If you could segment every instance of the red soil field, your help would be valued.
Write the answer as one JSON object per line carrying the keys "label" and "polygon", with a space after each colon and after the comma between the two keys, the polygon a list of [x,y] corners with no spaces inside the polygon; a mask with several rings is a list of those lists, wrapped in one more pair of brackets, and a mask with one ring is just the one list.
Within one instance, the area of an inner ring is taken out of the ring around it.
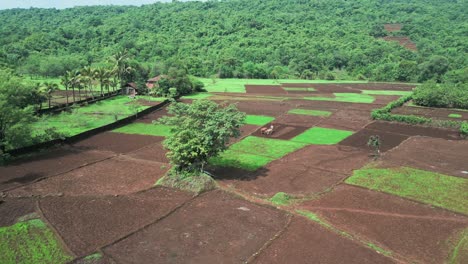
{"label": "red soil field", "polygon": [[125,154],[133,158],[146,160],[150,161],[154,161],[162,163],[169,163],[169,162],[166,156],[167,151],[163,148],[162,142],[158,142],[151,145],[147,146],[128,154]]}
{"label": "red soil field", "polygon": [[281,83],[281,86],[287,88],[312,88],[314,84],[312,83]]}
{"label": "red soil field", "polygon": [[330,117],[334,118],[339,119],[356,121],[361,122],[366,122],[368,123],[372,121],[371,117],[370,116],[370,111],[366,110],[345,109],[341,110],[339,110]]}
{"label": "red soil field", "polygon": [[337,228],[358,236],[367,241],[372,241],[382,248],[392,250],[396,258],[401,258],[406,262],[429,263],[445,263],[452,249],[446,241],[459,234],[468,224],[468,218],[448,211],[432,208],[428,205],[424,205],[394,196],[344,184],[335,188],[333,192],[328,193],[318,200],[304,202],[299,208],[315,212]]}
{"label": "red soil field", "polygon": [[321,127],[336,129],[352,131],[358,131],[360,130],[368,124],[369,124],[369,121],[365,120],[366,121],[355,121],[348,119],[344,119],[331,117],[326,119],[325,119],[320,123],[317,125]]}
{"label": "red soil field", "polygon": [[355,148],[336,146],[307,146],[280,159],[272,162],[265,167],[255,172],[250,172],[246,173],[241,170],[223,175],[223,171],[215,171],[213,175],[220,175],[219,181],[226,186],[231,186],[245,192],[255,195],[265,197],[270,197],[279,192],[284,192],[296,196],[306,196],[323,192],[337,184],[344,178],[350,175],[353,169],[357,169],[363,166],[369,160],[368,153]]}
{"label": "red soil field", "polygon": [[167,164],[130,158],[130,157],[119,156],[115,158],[107,160],[77,169],[67,173],[41,181],[11,191],[7,194],[12,197],[27,197],[33,195],[41,196],[54,195],[76,196],[77,195],[117,195],[128,194],[144,190],[151,188],[160,177],[164,175],[169,168]]}
{"label": "red soil field", "polygon": [[106,159],[114,155],[112,152],[94,151],[94,150],[85,151],[69,147],[59,147],[61,148],[51,149],[46,152],[38,154],[31,158],[15,161],[7,166],[0,166],[0,191],[3,191],[47,177],[51,176],[71,170],[87,164]]}
{"label": "red soil field", "polygon": [[36,203],[36,199],[9,199],[0,203],[0,227],[12,225],[16,223],[18,219],[25,216],[30,214],[35,213]]}
{"label": "red soil field", "polygon": [[384,256],[351,240],[325,229],[325,228],[302,217],[297,217],[293,218],[285,233],[279,238],[273,241],[271,245],[261,252],[259,256],[255,259],[255,263],[263,263],[267,264],[274,263],[292,263],[296,264],[321,263],[353,263],[360,264],[367,263],[371,264],[378,263],[395,263],[391,259]]}
{"label": "red soil field", "polygon": [[395,133],[410,136],[426,136],[430,137],[447,139],[452,140],[459,140],[460,138],[458,131],[446,129],[429,127],[414,126],[405,124],[388,122],[382,121],[375,121],[365,127],[368,129],[384,131],[391,133]]}
{"label": "red soil field", "polygon": [[400,45],[410,50],[417,51],[417,48],[415,43],[411,41],[412,40],[408,37],[387,36],[383,38],[385,41],[389,41],[398,42],[399,44]]}
{"label": "red soil field", "polygon": [[137,119],[135,122],[141,123],[145,123],[150,124],[155,120],[157,120],[162,117],[168,115],[167,108],[164,108],[154,111],[151,113]]}
{"label": "red soil field", "polygon": [[400,30],[402,29],[403,25],[398,23],[394,24],[384,24],[384,29],[389,32],[401,31]]}
{"label": "red soil field", "polygon": [[423,137],[411,137],[396,148],[386,153],[382,158],[382,162],[395,166],[408,166],[430,171],[434,171],[445,174],[467,178],[468,178],[468,141],[455,141],[442,139]]}
{"label": "red soil field", "polygon": [[[460,121],[464,120],[468,120],[468,111],[450,110],[452,109],[435,108],[415,107],[407,106],[403,106],[396,109],[392,110],[392,113],[396,114],[409,115],[414,115],[444,120]],[[449,114],[458,114],[462,116],[459,118],[453,118],[449,117],[448,118]]]}
{"label": "red soil field", "polygon": [[323,117],[313,116],[307,115],[289,114],[285,114],[280,116],[274,121],[285,125],[298,126],[300,126],[309,128],[314,126],[323,121],[324,119]]}
{"label": "red soil field", "polygon": [[238,109],[248,114],[259,115],[263,115],[276,117],[284,113],[293,108],[293,106],[288,103],[283,102],[267,101],[241,101],[237,103]]}
{"label": "red soil field", "polygon": [[287,94],[287,92],[286,91],[282,89],[280,85],[245,85],[246,91],[246,93],[252,94]]}
{"label": "red soil field", "polygon": [[340,142],[339,145],[356,147],[363,149],[368,149],[370,153],[372,150],[367,146],[370,136],[377,135],[380,137],[381,142],[381,146],[380,148],[381,152],[385,152],[401,144],[405,140],[409,137],[405,135],[393,133],[389,133],[384,131],[367,129],[362,129],[356,133]]}
{"label": "red soil field", "polygon": [[347,84],[314,84],[313,87],[314,88],[320,93],[361,93],[361,91],[353,88],[351,85]]}
{"label": "red soil field", "polygon": [[202,195],[160,221],[104,249],[105,253],[110,255],[114,260],[120,263],[242,263],[246,261],[264,245],[286,226],[289,218],[286,214],[272,208],[253,204],[221,191],[213,191]]}
{"label": "red soil field", "polygon": [[259,126],[253,125],[243,125],[240,129],[241,134],[240,134],[239,138],[232,138],[229,140],[229,144],[233,144],[237,142],[250,135],[259,129]]}
{"label": "red soil field", "polygon": [[74,144],[74,147],[81,149],[94,149],[110,151],[117,153],[126,153],[134,151],[151,144],[164,140],[164,137],[148,136],[145,135],[129,134],[110,132],[104,132]]}
{"label": "red soil field", "polygon": [[68,246],[77,256],[85,256],[94,252],[98,249],[130,234],[160,219],[168,214],[177,207],[183,204],[192,197],[189,193],[163,188],[156,188],[126,196],[90,196],[68,197],[48,197],[40,201],[40,207],[45,217],[55,228]]}

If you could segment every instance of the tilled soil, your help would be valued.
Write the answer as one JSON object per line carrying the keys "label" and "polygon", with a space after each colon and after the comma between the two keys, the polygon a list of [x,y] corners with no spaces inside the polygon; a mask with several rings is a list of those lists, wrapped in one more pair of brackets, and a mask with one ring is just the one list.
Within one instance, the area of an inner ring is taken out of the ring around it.
{"label": "tilled soil", "polygon": [[35,213],[36,205],[36,199],[9,199],[0,203],[0,227],[13,225],[21,219],[28,215]]}
{"label": "tilled soil", "polygon": [[122,263],[241,263],[246,261],[264,245],[285,227],[289,218],[286,214],[274,209],[253,204],[221,191],[212,191],[197,198],[162,220],[106,248],[104,252],[110,255],[116,261]]}
{"label": "tilled soil", "polygon": [[166,116],[168,115],[167,108],[163,108],[155,111],[137,119],[135,122],[140,123],[145,123],[150,124],[154,121],[155,121],[164,116]]}
{"label": "tilled soil", "polygon": [[293,108],[293,106],[288,103],[283,102],[267,101],[241,101],[237,103],[238,109],[248,114],[259,115],[263,115],[276,117],[284,113]]}
{"label": "tilled soil", "polygon": [[370,151],[372,150],[367,144],[370,137],[375,135],[379,136],[381,142],[380,151],[385,152],[401,144],[405,140],[410,136],[401,134],[391,133],[379,130],[363,129],[345,139],[339,143],[339,145],[357,147],[357,148],[366,149]]}
{"label": "tilled soil", "polygon": [[169,163],[169,161],[166,156],[167,152],[167,150],[163,148],[162,142],[158,142],[148,146],[132,152],[133,153],[125,154],[133,158],[151,161],[154,161],[162,163]]}
{"label": "tilled soil", "polygon": [[87,195],[120,195],[133,193],[151,188],[159,178],[163,176],[169,168],[167,164],[143,160],[120,156],[116,158],[111,159],[77,169],[70,172],[25,186],[14,190],[7,194],[12,197],[47,196],[53,195],[58,196],[64,195],[66,196]]}
{"label": "tilled soil", "polygon": [[2,191],[38,180],[50,176],[65,172],[84,165],[108,158],[114,155],[112,152],[98,151],[93,150],[85,151],[69,147],[59,147],[36,155],[28,160],[25,159],[16,161],[7,166],[0,166],[0,191]]}
{"label": "tilled soil", "polygon": [[378,263],[395,263],[392,259],[386,257],[374,251],[333,232],[326,229],[318,224],[311,224],[309,220],[299,216],[295,216],[287,230],[281,237],[273,241],[271,245],[264,250],[255,260],[254,263],[266,263],[264,264],[276,263],[280,264],[287,263],[303,264],[310,263],[353,263],[360,264],[367,263],[371,264]]}
{"label": "tilled soil", "polygon": [[78,256],[85,256],[92,253],[97,249],[112,243],[160,219],[168,214],[173,210],[187,201],[192,197],[189,193],[163,188],[156,188],[146,191],[126,196],[91,196],[69,197],[49,197],[40,201],[40,207],[47,220],[53,225],[70,249]]}
{"label": "tilled soil", "polygon": [[468,141],[456,141],[425,137],[411,137],[396,148],[386,153],[382,158],[382,162],[400,166],[408,166],[425,170],[437,172],[454,176],[468,178]]}
{"label": "tilled soil", "polygon": [[287,92],[279,85],[245,85],[246,91],[246,93],[261,94],[287,94]]}
{"label": "tilled soil", "polygon": [[277,139],[289,140],[302,133],[308,129],[308,127],[298,126],[289,125],[273,122],[262,127],[268,128],[272,125],[274,126],[274,130],[272,134],[268,135],[266,134],[262,134],[261,129],[257,129],[252,135],[254,136],[261,137]]}
{"label": "tilled soil", "polygon": [[450,254],[454,241],[447,243],[449,239],[453,240],[462,230],[468,226],[468,218],[445,210],[432,208],[428,205],[424,205],[394,196],[344,184],[339,186],[332,192],[325,195],[320,199],[303,203],[300,208],[318,213],[321,217],[341,230],[357,235],[366,241],[371,241],[378,246],[391,251],[405,258],[407,262],[440,263],[444,263]]}
{"label": "tilled soil", "polygon": [[382,121],[376,121],[366,126],[367,129],[377,130],[381,131],[385,131],[390,133],[394,133],[401,134],[409,136],[425,136],[453,140],[460,140],[459,132],[454,130],[438,128],[428,127],[414,126],[405,124],[388,122]]}
{"label": "tilled soil", "polygon": [[[403,106],[396,109],[392,110],[392,113],[396,114],[409,115],[414,115],[444,120],[460,121],[464,120],[468,120],[468,111],[463,111],[447,109],[428,108],[420,107]],[[457,114],[462,116],[457,118],[449,117],[450,114]]]}
{"label": "tilled soil", "polygon": [[286,125],[303,127],[310,128],[316,125],[324,120],[324,117],[312,116],[308,115],[290,114],[286,114],[279,116],[275,121],[275,122],[280,123]]}
{"label": "tilled soil", "polygon": [[134,151],[144,147],[151,144],[164,140],[164,137],[148,136],[144,135],[130,134],[110,132],[104,132],[79,142],[73,145],[74,147],[85,150],[88,149],[93,149],[111,151],[117,153],[126,153]]}

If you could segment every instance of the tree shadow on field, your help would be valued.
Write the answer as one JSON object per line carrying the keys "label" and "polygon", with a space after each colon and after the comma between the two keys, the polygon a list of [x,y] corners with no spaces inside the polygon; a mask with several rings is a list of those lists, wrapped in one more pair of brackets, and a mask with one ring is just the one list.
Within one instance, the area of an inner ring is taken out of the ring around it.
{"label": "tree shadow on field", "polygon": [[255,180],[260,177],[267,177],[269,170],[263,167],[254,171],[251,171],[237,168],[229,167],[223,167],[209,166],[207,170],[215,180],[231,180],[246,181],[250,181]]}

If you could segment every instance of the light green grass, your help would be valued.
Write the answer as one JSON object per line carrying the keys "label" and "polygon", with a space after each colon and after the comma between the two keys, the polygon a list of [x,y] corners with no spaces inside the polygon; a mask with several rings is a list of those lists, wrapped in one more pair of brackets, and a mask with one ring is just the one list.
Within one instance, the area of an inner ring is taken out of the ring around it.
{"label": "light green grass", "polygon": [[405,167],[399,168],[384,169],[374,168],[366,168],[354,171],[353,175],[345,181],[346,183],[384,192],[411,199],[436,206],[442,207],[453,211],[468,214],[468,179],[454,177],[432,172]]}
{"label": "light green grass", "polygon": [[331,145],[336,144],[353,134],[353,132],[351,131],[342,130],[325,128],[318,127],[314,127],[307,130],[301,134],[291,139],[291,141],[307,143],[308,144],[327,145]]}
{"label": "light green grass", "polygon": [[376,100],[373,96],[365,94],[353,93],[334,93],[334,97],[319,97],[321,96],[313,97],[304,97],[305,100],[328,101],[342,102],[357,103],[372,103]]}
{"label": "light green grass", "polygon": [[11,226],[4,227],[0,227],[0,263],[4,264],[15,263],[66,263],[73,259],[60,245],[52,231],[48,228],[44,222],[38,219],[33,219],[23,222],[19,222]]}
{"label": "light green grass", "polygon": [[134,123],[127,125],[114,130],[112,131],[115,132],[129,134],[149,135],[152,136],[161,136],[166,137],[170,135],[171,133],[171,127],[166,125],[158,124],[135,123]]}
{"label": "light green grass", "polygon": [[451,113],[453,114],[449,114],[448,117],[453,118],[462,118],[462,116],[463,115],[459,114]]}
{"label": "light green grass", "polygon": [[309,92],[316,91],[316,89],[308,87],[307,88],[303,87],[283,87],[284,90],[289,91],[300,91]]}
{"label": "light green grass", "polygon": [[206,99],[214,95],[211,94],[209,93],[196,93],[194,94],[181,97],[181,99],[195,99],[193,100],[200,99]]}
{"label": "light green grass", "polygon": [[315,116],[329,117],[332,113],[333,112],[318,110],[300,109],[293,109],[289,111],[288,110],[288,114],[306,115]]}
{"label": "light green grass", "polygon": [[388,90],[362,90],[362,94],[373,95],[388,95],[405,96],[410,95],[414,92],[410,91],[406,91]]}
{"label": "light green grass", "polygon": [[307,145],[308,144],[297,142],[266,138],[257,137],[253,136],[249,136],[231,146],[229,150],[243,152],[255,155],[259,155],[276,159],[280,158]]}
{"label": "light green grass", "polygon": [[284,205],[288,205],[292,202],[290,201],[291,197],[286,193],[282,192],[279,192],[275,194],[270,200],[273,204],[277,205],[286,206]]}
{"label": "light green grass", "polygon": [[461,232],[460,238],[456,244],[450,257],[449,263],[451,264],[462,263],[462,259],[466,259],[467,256],[468,258],[468,228]]}
{"label": "light green grass", "polygon": [[238,168],[250,171],[254,171],[262,167],[263,167],[275,159],[263,156],[234,151],[229,149],[218,156],[210,159],[209,162],[212,165],[222,167],[231,167]]}
{"label": "light green grass", "polygon": [[262,126],[271,122],[275,119],[274,117],[258,115],[247,115],[245,121],[245,123],[251,125],[255,125]]}
{"label": "light green grass", "polygon": [[[73,113],[63,112],[56,115],[43,116],[38,121],[33,124],[34,132],[36,135],[40,135],[47,129],[54,128],[58,132],[66,136],[71,136],[102,126],[107,125],[132,115],[145,109],[149,108],[149,106],[140,105],[138,101],[131,99],[126,96],[117,96],[96,103],[80,107],[74,110]],[[157,98],[151,98],[151,100],[160,100]]]}
{"label": "light green grass", "polygon": [[209,92],[218,92],[241,93],[246,93],[245,85],[278,85],[282,83],[367,83],[364,81],[338,81],[316,80],[309,80],[287,79],[225,79],[215,79],[214,84],[212,79],[208,78],[197,78],[205,84],[205,88]]}

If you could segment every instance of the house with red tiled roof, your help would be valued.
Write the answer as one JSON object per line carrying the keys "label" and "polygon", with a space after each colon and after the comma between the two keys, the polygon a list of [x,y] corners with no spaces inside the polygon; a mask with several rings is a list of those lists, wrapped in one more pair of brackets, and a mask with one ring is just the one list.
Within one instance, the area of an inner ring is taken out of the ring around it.
{"label": "house with red tiled roof", "polygon": [[147,81],[146,85],[148,89],[153,89],[156,85],[157,87],[157,82],[161,80],[162,78],[166,78],[168,76],[164,75],[160,75],[155,77],[154,77],[148,80]]}

